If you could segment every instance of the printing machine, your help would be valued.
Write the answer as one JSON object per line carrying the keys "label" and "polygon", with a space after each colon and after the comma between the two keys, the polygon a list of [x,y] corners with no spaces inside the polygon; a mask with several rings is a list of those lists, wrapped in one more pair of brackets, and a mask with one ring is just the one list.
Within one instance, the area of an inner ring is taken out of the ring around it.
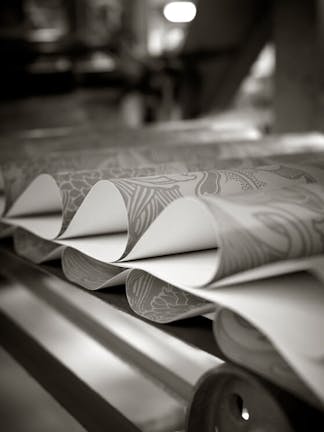
{"label": "printing machine", "polygon": [[[226,361],[213,338],[211,317],[199,317],[163,326],[146,321],[134,315],[127,303],[122,287],[90,293],[66,281],[56,263],[36,266],[13,254],[11,240],[0,243],[0,341],[3,346],[87,431],[203,431],[218,432],[253,431],[280,432],[318,430],[317,425],[323,423],[323,414],[266,381]],[[237,19],[238,2],[234,0],[224,2],[211,0],[202,4],[201,13],[190,30],[182,58],[185,68],[195,59],[202,86],[193,89],[190,79],[184,83],[180,99],[187,117],[204,113],[213,108],[221,109],[231,100],[243,78],[263,46],[274,36],[279,56],[276,77],[277,92],[275,98],[276,121],[273,129],[280,132],[322,129],[320,97],[322,84],[315,61],[322,53],[321,47],[314,48],[317,32],[312,28],[322,22],[322,8],[317,1],[291,0],[269,2],[247,1],[242,11],[242,20]],[[216,46],[205,46],[206,40],[215,40],[221,36],[224,40]],[[291,59],[292,47],[300,47],[298,59]],[[211,33],[201,32],[207,19]],[[230,26],[217,26],[214,20],[228,22]],[[217,18],[210,20],[211,10]],[[314,15],[316,3],[319,13]],[[295,17],[287,22],[287,15]],[[275,26],[270,20],[275,16]]]}

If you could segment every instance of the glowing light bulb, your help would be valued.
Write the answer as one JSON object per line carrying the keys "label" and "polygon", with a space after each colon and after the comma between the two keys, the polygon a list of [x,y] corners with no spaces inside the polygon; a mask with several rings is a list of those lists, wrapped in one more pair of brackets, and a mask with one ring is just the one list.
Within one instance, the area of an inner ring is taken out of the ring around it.
{"label": "glowing light bulb", "polygon": [[242,409],[242,413],[241,414],[242,418],[246,421],[248,421],[250,417],[249,410],[248,412],[247,408],[243,407]]}
{"label": "glowing light bulb", "polygon": [[173,1],[165,5],[163,12],[165,18],[169,21],[175,23],[185,23],[190,22],[196,17],[197,9],[194,3],[189,1]]}

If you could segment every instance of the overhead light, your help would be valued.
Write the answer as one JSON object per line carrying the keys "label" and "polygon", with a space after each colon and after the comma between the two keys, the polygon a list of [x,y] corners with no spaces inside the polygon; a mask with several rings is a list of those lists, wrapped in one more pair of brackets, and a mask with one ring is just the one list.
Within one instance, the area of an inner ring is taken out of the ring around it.
{"label": "overhead light", "polygon": [[163,11],[164,17],[169,21],[175,23],[186,23],[190,22],[195,18],[197,11],[196,5],[190,1],[172,1],[165,5]]}

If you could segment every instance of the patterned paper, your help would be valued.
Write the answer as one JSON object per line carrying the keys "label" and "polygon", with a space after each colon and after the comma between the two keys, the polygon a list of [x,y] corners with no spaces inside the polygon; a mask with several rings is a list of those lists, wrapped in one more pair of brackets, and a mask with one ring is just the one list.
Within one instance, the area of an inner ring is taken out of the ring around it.
{"label": "patterned paper", "polygon": [[245,270],[272,262],[320,254],[324,251],[324,186],[314,184],[268,191],[253,192],[245,195],[225,198],[217,202],[211,197],[206,199],[215,220],[215,226],[217,231],[219,248],[221,252],[221,263],[217,273],[217,279]]}
{"label": "patterned paper", "polygon": [[227,359],[243,366],[263,376],[280,387],[288,389],[293,393],[299,395],[300,397],[313,403],[317,402],[315,397],[298,375],[283,356],[277,351],[273,343],[258,329],[245,319],[238,314],[226,308],[218,308],[216,316],[213,323],[214,335],[218,345]]}
{"label": "patterned paper", "polygon": [[197,172],[189,172],[185,174],[164,175],[134,179],[117,179],[112,181],[120,192],[122,196],[127,210],[128,222],[128,243],[124,255],[125,257],[142,235],[164,208],[173,201],[185,196],[229,195],[283,186],[295,185],[297,183],[311,183],[315,182],[324,183],[324,170],[311,167],[298,167],[280,164],[247,169],[216,170]]}
{"label": "patterned paper", "polygon": [[[215,270],[214,282],[233,274],[274,262],[322,254],[324,253],[324,187],[312,184],[289,188],[275,189],[271,191],[259,191],[224,198],[216,197],[200,198],[207,204],[214,223],[220,260]],[[186,307],[189,313],[194,316],[195,303],[197,308],[196,315],[200,314],[202,300],[189,294],[179,295],[179,289],[150,275],[141,274],[137,277],[135,272],[128,277],[127,296],[132,307],[139,314],[154,321],[163,322],[168,322],[179,319],[179,311],[183,314]],[[168,312],[160,313],[163,298],[163,310]]]}
{"label": "patterned paper", "polygon": [[[147,183],[151,189],[151,194],[144,188],[144,193],[136,194],[136,186],[140,186],[140,193],[148,178],[121,180],[122,185],[126,184],[132,192],[128,194],[129,202],[124,198],[128,212],[129,222],[129,234],[128,245],[123,256],[130,250],[160,212],[172,201],[182,194],[206,196],[205,202],[211,202],[210,207],[215,203],[212,199],[207,198],[211,194],[224,196],[235,195],[229,202],[234,203],[240,199],[240,194],[253,191],[264,190],[265,197],[274,185],[301,184],[317,180],[309,172],[292,166],[274,165],[255,169],[241,170],[220,170],[212,172],[189,173],[181,176],[185,186],[181,188],[181,183],[172,184],[171,179],[177,176],[168,176],[169,181],[162,184],[156,192],[156,184]],[[69,258],[69,262],[64,265],[70,279],[86,288],[97,289],[110,283],[111,271],[110,265],[89,257],[76,250],[72,253],[66,254]],[[221,266],[218,270],[219,278],[227,275],[249,266],[249,260],[244,261],[244,266],[237,269],[233,266],[227,271],[227,255],[222,250],[226,251],[230,248],[232,238],[234,251],[241,246],[246,255],[250,242],[240,242],[239,223],[234,222],[231,210],[226,214],[218,208],[223,206],[218,205],[215,209],[216,228],[219,233],[219,243],[222,256]],[[269,261],[269,257],[276,259],[292,258],[286,254],[277,254],[262,255],[265,261]],[[244,214],[244,207],[235,207],[238,215]],[[268,195],[272,201],[273,197],[278,198],[277,190]],[[177,193],[172,194],[168,189],[171,182],[172,191],[176,188]],[[165,198],[163,186],[165,188],[169,201]],[[315,173],[320,181],[320,172]],[[34,241],[34,256],[37,246]],[[224,201],[224,208],[228,205],[228,201]],[[152,177],[156,181],[162,177]],[[39,252],[38,257],[46,257]],[[242,227],[244,235],[249,236]],[[232,237],[226,233],[232,231]],[[297,255],[304,255],[301,250]],[[298,212],[295,202],[294,210]],[[285,203],[286,197],[281,200]],[[261,255],[255,252],[256,257]],[[219,199],[214,199],[217,204]],[[252,194],[250,199],[256,196]],[[92,274],[87,276],[87,272]]]}
{"label": "patterned paper", "polygon": [[295,146],[295,153],[292,146],[287,143],[283,145],[279,142],[268,142],[262,144],[253,141],[236,143],[226,142],[216,144],[194,145],[150,146],[97,148],[92,150],[77,150],[54,152],[39,156],[23,157],[18,160],[0,164],[3,177],[6,197],[6,211],[35,178],[41,174],[48,174],[53,175],[65,172],[70,174],[80,171],[88,170],[120,168],[133,168],[155,164],[163,164],[175,162],[179,162],[185,165],[188,171],[197,171],[218,168],[227,168],[237,166],[254,166],[266,164],[265,160],[259,160],[249,161],[249,159],[265,158],[271,156],[278,155],[299,160],[303,158],[303,153],[307,152],[311,154],[318,150],[318,146]]}
{"label": "patterned paper", "polygon": [[143,177],[174,172],[186,172],[186,167],[183,163],[169,163],[129,168],[115,167],[104,169],[98,169],[73,172],[61,172],[53,175],[62,196],[62,225],[60,234],[64,232],[75,214],[89,192],[96,183],[102,180],[106,180],[115,178],[136,177]]}
{"label": "patterned paper", "polygon": [[[249,267],[250,257],[243,259],[250,247],[251,237],[244,227],[240,229],[239,221],[232,220],[234,214],[243,215],[246,208],[251,209],[250,205],[246,207],[244,197],[245,193],[264,190],[264,195],[255,194],[248,195],[246,199],[259,200],[261,196],[269,198],[269,206],[278,195],[278,191],[272,193],[268,190],[284,186],[316,182],[324,184],[324,164],[318,159],[315,164],[309,161],[307,166],[299,167],[292,165],[275,164],[267,166],[245,169],[218,170],[198,172],[190,172],[183,174],[164,174],[152,176],[144,176],[151,171],[168,170],[168,165],[138,169],[128,169],[127,173],[142,172],[144,177],[133,178],[111,179],[123,197],[128,220],[128,238],[124,252],[119,258],[126,257],[143,234],[163,210],[174,200],[187,196],[223,196],[236,195],[230,201],[213,201],[211,197],[207,202],[214,209],[219,235],[218,241],[222,251],[227,251],[232,247],[235,253],[241,247],[243,252],[234,262],[234,255],[231,267],[228,261],[231,253],[222,254],[222,269],[218,269],[220,277]],[[120,175],[124,176],[126,170],[115,169],[102,171],[86,171],[68,175],[64,173],[56,175],[56,179],[61,191],[63,199],[63,223],[61,233],[67,227],[69,222],[75,214],[84,198],[93,185],[106,174],[108,177]],[[17,233],[17,246],[21,255],[28,256],[28,250],[33,261],[43,261],[47,255],[43,253],[43,248],[48,246],[42,244],[42,239],[36,237],[29,248],[27,239],[32,237],[31,233],[22,240]],[[286,257],[280,253],[275,248],[269,249],[262,255],[260,251],[254,252],[256,262],[261,263],[266,254],[280,260]],[[93,274],[101,274],[103,263],[97,262],[98,271],[94,272],[95,260],[91,264]],[[232,237],[221,233],[229,231],[236,232]],[[87,288],[83,276],[79,283]],[[98,287],[102,285],[102,276],[99,276]],[[225,206],[235,206],[227,211]],[[286,202],[285,195],[281,204]],[[233,246],[230,240],[233,236]],[[234,264],[236,261],[242,265]],[[306,211],[302,206],[301,211]]]}
{"label": "patterned paper", "polygon": [[[92,187],[100,180],[107,179],[116,186],[123,199],[128,220],[128,239],[124,253],[120,258],[125,258],[151,225],[158,222],[158,215],[167,209],[172,202],[191,197],[208,210],[208,217],[214,227],[213,234],[217,245],[219,262],[215,265],[214,278],[209,287],[200,287],[201,297],[187,292],[184,286],[180,288],[142,271],[127,271],[126,293],[129,304],[136,313],[150,320],[160,323],[166,323],[215,311],[215,304],[204,298],[203,292],[228,276],[271,263],[316,255],[324,253],[324,158],[322,154],[302,156],[291,155],[240,160],[217,157],[231,154],[231,150],[212,149],[208,147],[197,153],[192,153],[188,148],[175,151],[171,156],[166,152],[144,148],[139,151],[128,150],[124,152],[98,153],[81,152],[75,160],[75,154],[67,154],[64,163],[59,155],[37,160],[33,166],[26,162],[8,165],[4,171],[6,182],[10,181],[8,196],[10,205],[31,181],[42,172],[47,172],[53,176],[61,193],[63,206],[63,223],[61,233],[66,229]],[[219,315],[216,337],[224,351],[229,353],[232,360],[249,364],[249,355],[254,362],[252,368],[279,384],[281,379],[285,387],[311,401],[311,396],[301,381],[268,340],[262,340],[262,335],[235,316],[232,320],[232,326],[242,327],[242,333],[252,336],[249,351],[244,353],[244,347],[239,347],[232,341],[233,333],[227,334],[227,325],[222,326],[224,315]],[[91,290],[107,285],[109,281],[119,277],[124,270],[86,256],[76,250],[74,254],[63,256],[63,270],[71,280]],[[15,246],[18,253],[36,262],[62,254],[63,247],[54,242],[42,239],[19,228],[14,235]],[[275,366],[275,371],[266,369]]]}
{"label": "patterned paper", "polygon": [[128,301],[132,309],[139,315],[154,322],[163,323],[168,323],[191,316],[195,316],[210,312],[214,310],[213,304],[208,301],[177,288],[144,272],[138,271],[131,271],[127,278],[126,289],[126,293]]}
{"label": "patterned paper", "polygon": [[[184,295],[182,290],[150,275],[141,270],[132,270],[127,279],[127,297],[131,306],[138,314],[154,321],[164,323],[183,318],[186,309],[189,316],[194,315],[196,303],[196,315],[200,314],[203,306],[208,310],[208,303],[206,299],[212,299],[216,314],[214,318],[214,333],[217,344],[227,358],[265,377],[277,385],[286,389],[312,404],[322,407],[324,402],[322,352],[322,308],[324,304],[324,296],[321,284],[314,278],[306,273],[277,278],[221,288],[195,290],[202,298],[188,292]],[[289,328],[287,332],[283,325]]]}

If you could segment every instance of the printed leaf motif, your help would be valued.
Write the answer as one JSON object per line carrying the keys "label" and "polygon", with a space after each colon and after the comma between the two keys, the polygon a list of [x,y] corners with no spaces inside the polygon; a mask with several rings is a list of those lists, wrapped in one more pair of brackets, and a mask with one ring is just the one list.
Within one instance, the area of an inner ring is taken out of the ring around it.
{"label": "printed leaf motif", "polygon": [[210,312],[214,310],[214,306],[209,302],[205,300],[174,287],[143,272],[137,271],[129,273],[126,286],[126,292],[128,301],[133,310],[140,315],[152,321],[163,323],[171,322],[182,318]]}

